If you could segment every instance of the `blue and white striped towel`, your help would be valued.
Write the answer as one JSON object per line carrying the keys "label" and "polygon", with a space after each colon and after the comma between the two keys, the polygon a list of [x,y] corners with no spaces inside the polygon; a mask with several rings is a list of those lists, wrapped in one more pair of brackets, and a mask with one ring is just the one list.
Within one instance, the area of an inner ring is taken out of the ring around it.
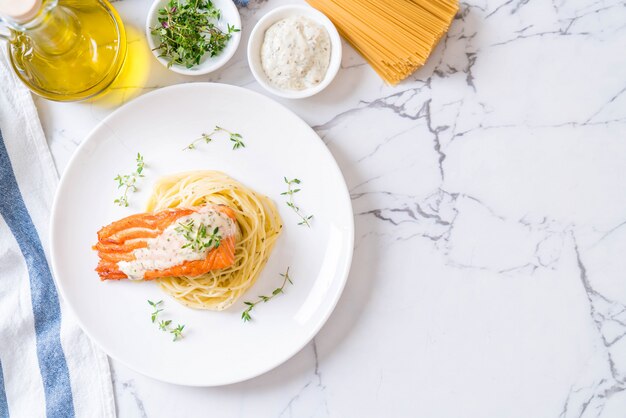
{"label": "blue and white striped towel", "polygon": [[57,293],[47,260],[49,212],[57,182],[57,174],[30,93],[17,79],[9,67],[4,50],[0,52],[0,418],[43,417],[115,417],[115,408],[108,359],[83,333]]}

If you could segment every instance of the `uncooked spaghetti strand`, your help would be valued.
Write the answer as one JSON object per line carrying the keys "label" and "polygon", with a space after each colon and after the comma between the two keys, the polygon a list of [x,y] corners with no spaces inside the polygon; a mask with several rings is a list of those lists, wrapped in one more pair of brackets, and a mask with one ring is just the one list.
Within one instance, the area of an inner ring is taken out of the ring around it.
{"label": "uncooked spaghetti strand", "polygon": [[433,49],[448,29],[458,9],[457,0],[361,0],[356,2],[345,0],[307,0],[310,4],[326,14],[333,22],[342,35],[372,66],[377,73],[388,82],[394,84],[405,78],[425,63]]}

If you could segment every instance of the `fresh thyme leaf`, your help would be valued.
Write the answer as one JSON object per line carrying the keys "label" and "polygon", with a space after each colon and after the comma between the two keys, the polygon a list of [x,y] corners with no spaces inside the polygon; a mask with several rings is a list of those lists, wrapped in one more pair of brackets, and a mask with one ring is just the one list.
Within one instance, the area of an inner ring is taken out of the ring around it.
{"label": "fresh thyme leaf", "polygon": [[233,132],[219,126],[215,126],[212,132],[208,133],[202,133],[200,137],[197,138],[192,142],[186,146],[183,150],[191,150],[196,149],[198,142],[202,142],[209,143],[214,139],[214,135],[220,132],[228,133],[230,139],[233,143],[233,150],[241,148],[245,148],[245,144],[242,140],[243,138],[241,134]]}
{"label": "fresh thyme leaf", "polygon": [[136,161],[137,163],[137,169],[136,171],[138,175],[141,175],[142,172],[144,167],[144,161],[143,156],[139,153],[137,153]]}
{"label": "fresh thyme leaf", "polygon": [[118,188],[124,188],[123,195],[113,201],[117,205],[123,207],[129,207],[128,197],[128,193],[137,191],[136,183],[139,178],[144,177],[143,172],[145,165],[143,157],[139,152],[136,158],[136,169],[133,173],[126,175],[122,175],[118,174],[114,179],[118,184]]}
{"label": "fresh thyme leaf", "polygon": [[194,222],[193,219],[191,219],[184,223],[179,223],[179,226],[175,228],[175,231],[182,234],[189,240],[191,240],[191,234],[193,231]]}
{"label": "fresh thyme leaf", "polygon": [[182,333],[185,327],[185,325],[183,325],[177,324],[179,325],[175,328],[169,331],[172,335],[173,333],[173,341],[176,341],[182,338],[184,338],[183,337]]}
{"label": "fresh thyme leaf", "polygon": [[232,141],[234,143],[233,148],[233,150],[240,148],[245,147],[245,144],[241,141],[242,137],[240,134],[236,133],[231,133],[230,136],[230,141]]}
{"label": "fresh thyme leaf", "polygon": [[250,313],[255,307],[258,304],[262,302],[265,303],[272,299],[276,296],[280,294],[284,293],[284,288],[287,283],[294,285],[289,275],[289,266],[285,273],[279,275],[284,278],[281,286],[273,290],[270,296],[260,295],[256,301],[244,301],[244,303],[247,307],[242,313],[241,317],[244,322],[248,322],[252,320]]}
{"label": "fresh thyme leaf", "polygon": [[155,48],[160,54],[159,56],[168,59],[168,67],[177,64],[189,68],[199,64],[203,56],[207,54],[211,57],[218,55],[224,50],[233,33],[241,31],[228,23],[226,31],[222,31],[216,24],[221,17],[221,11],[209,0],[169,0],[167,6],[158,10],[158,24],[151,28],[151,33],[159,38],[160,44]]}
{"label": "fresh thyme leaf", "polygon": [[163,320],[159,322],[159,329],[164,332],[168,330],[168,328],[169,324],[173,321],[169,320]]}
{"label": "fresh thyme leaf", "polygon": [[249,309],[248,309],[242,312],[242,318],[244,322],[252,321],[251,320],[251,316],[249,314]]}
{"label": "fresh thyme leaf", "polygon": [[280,194],[289,197],[289,200],[285,202],[287,206],[291,208],[300,218],[301,220],[297,225],[304,225],[310,228],[313,215],[305,216],[302,212],[300,208],[295,204],[294,199],[294,195],[302,190],[299,188],[294,188],[294,185],[302,184],[300,180],[296,178],[290,180],[286,177],[283,178],[288,187],[288,190]]}
{"label": "fresh thyme leaf", "polygon": [[163,311],[163,309],[159,309],[160,305],[164,302],[162,300],[155,302],[148,300],[148,304],[153,307],[154,310],[151,315],[151,321],[153,324],[157,320],[159,313]]}

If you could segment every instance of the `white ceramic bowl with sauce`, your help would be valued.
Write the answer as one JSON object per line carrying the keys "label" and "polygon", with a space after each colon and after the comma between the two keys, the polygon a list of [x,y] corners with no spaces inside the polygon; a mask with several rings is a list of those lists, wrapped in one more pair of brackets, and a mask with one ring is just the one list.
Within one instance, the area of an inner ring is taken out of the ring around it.
{"label": "white ceramic bowl with sauce", "polygon": [[[201,60],[199,64],[190,68],[180,65],[174,64],[168,68],[169,60],[158,56],[160,52],[154,49],[159,45],[158,36],[151,33],[151,28],[158,25],[158,10],[165,7],[168,3],[168,0],[155,0],[149,10],[146,22],[146,35],[149,47],[157,60],[167,68],[174,72],[185,75],[203,75],[215,71],[220,68],[230,60],[237,50],[241,37],[241,31],[233,33],[231,38],[227,43],[223,51],[215,57],[209,57],[207,53]],[[241,29],[241,19],[237,8],[232,0],[212,0],[214,6],[221,10],[221,18],[216,26],[223,31],[227,31],[227,23],[235,27]]]}
{"label": "white ceramic bowl with sauce", "polygon": [[[310,6],[286,5],[272,10],[262,17],[253,29],[248,43],[247,52],[249,65],[253,75],[259,84],[269,92],[280,97],[296,99],[309,97],[321,91],[331,83],[340,68],[342,53],[341,39],[333,23],[323,14]],[[330,38],[331,50],[329,65],[324,77],[319,84],[303,90],[288,90],[275,87],[270,81],[263,68],[261,60],[261,50],[267,29],[279,21],[292,16],[302,16],[310,19],[325,28]]]}

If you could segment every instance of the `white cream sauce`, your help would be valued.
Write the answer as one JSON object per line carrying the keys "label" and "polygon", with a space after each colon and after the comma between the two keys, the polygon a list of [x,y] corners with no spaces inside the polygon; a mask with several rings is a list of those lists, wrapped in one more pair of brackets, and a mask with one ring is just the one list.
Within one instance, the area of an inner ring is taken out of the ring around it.
{"label": "white cream sauce", "polygon": [[266,30],[261,50],[261,59],[262,67],[269,80],[275,87],[285,90],[303,90],[319,84],[324,78],[329,66],[331,51],[331,44],[329,35],[326,29],[312,20],[302,16],[294,16],[282,20],[274,24]]}
{"label": "white cream sauce", "polygon": [[161,270],[179,265],[186,261],[199,260],[204,259],[212,248],[196,251],[190,248],[181,248],[188,242],[183,233],[175,230],[181,225],[193,220],[194,230],[201,224],[205,224],[210,232],[219,227],[218,233],[223,239],[236,233],[235,222],[228,216],[215,210],[209,206],[203,206],[195,213],[178,219],[165,229],[161,235],[147,240],[147,247],[134,250],[135,260],[118,262],[118,268],[132,280],[142,280],[146,271]]}

